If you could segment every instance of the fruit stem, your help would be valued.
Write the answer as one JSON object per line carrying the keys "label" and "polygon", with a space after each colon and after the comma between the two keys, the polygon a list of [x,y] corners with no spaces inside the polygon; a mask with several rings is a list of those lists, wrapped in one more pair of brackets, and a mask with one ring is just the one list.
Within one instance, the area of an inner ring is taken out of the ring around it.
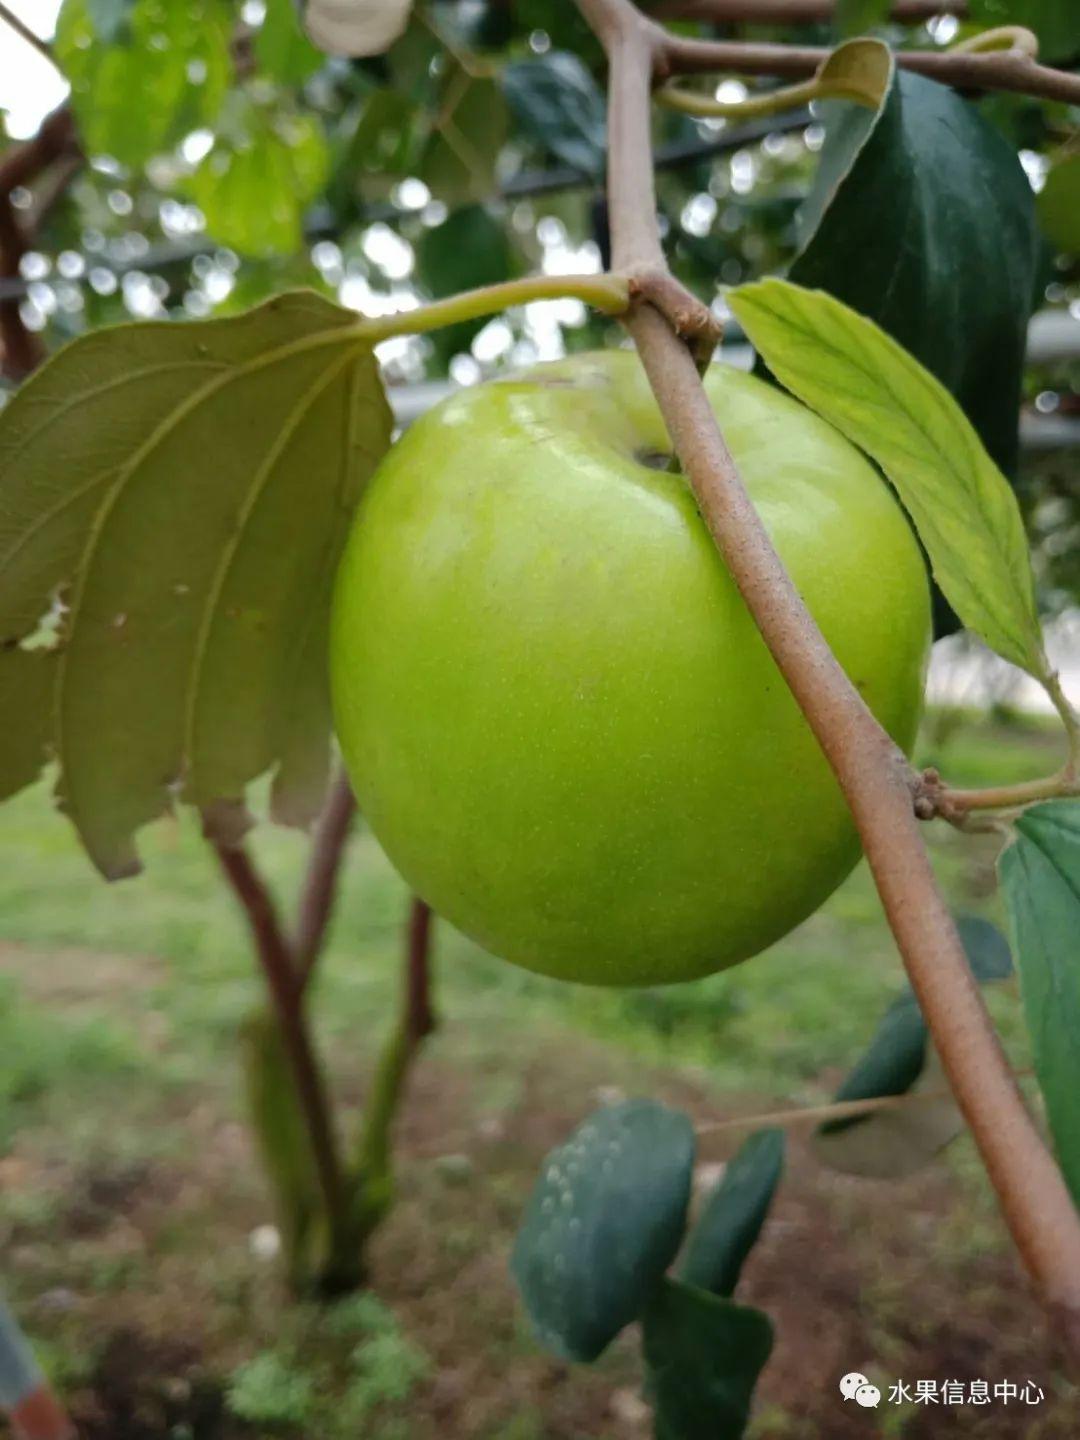
{"label": "fruit stem", "polygon": [[623,276],[605,273],[596,275],[571,275],[531,276],[478,288],[410,310],[386,316],[361,320],[355,328],[356,334],[372,344],[401,335],[425,333],[443,327],[501,312],[510,307],[546,300],[573,298],[609,315],[621,315],[631,304],[630,282]]}
{"label": "fruit stem", "polygon": [[[1070,1344],[1080,1350],[1080,1217],[1012,1075],[925,850],[914,806],[920,781],[845,674],[788,576],[749,497],[708,402],[692,355],[664,316],[649,303],[632,309],[625,318],[700,511],[748,609],[835,774],[854,818],[886,915],[959,1107],[975,1138],[1015,1242],[1030,1272],[1059,1316]],[[671,36],[627,0],[578,0],[579,8],[599,38],[609,59],[608,158],[609,213],[615,269],[666,268],[657,221],[651,154],[650,97],[654,79],[708,65],[723,47]],[[969,65],[996,63],[1007,57],[952,57]]]}

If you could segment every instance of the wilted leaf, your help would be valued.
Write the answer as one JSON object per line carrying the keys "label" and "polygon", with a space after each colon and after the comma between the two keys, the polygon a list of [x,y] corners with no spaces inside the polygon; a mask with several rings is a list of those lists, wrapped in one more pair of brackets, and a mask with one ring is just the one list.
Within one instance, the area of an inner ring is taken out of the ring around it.
{"label": "wilted leaf", "polygon": [[104,44],[97,36],[87,0],[65,0],[58,22],[55,43],[56,58],[72,86],[72,99],[83,144],[91,155],[107,155],[135,168],[179,141],[188,132],[215,119],[232,73],[229,45],[232,15],[224,0],[196,0],[183,4],[163,4],[158,0],[135,0],[123,29],[123,43]]}
{"label": "wilted leaf", "polygon": [[1016,820],[1016,839],[1003,853],[998,864],[1017,958],[1023,1002],[1036,1070],[1061,1167],[1074,1198],[1080,1203],[1080,1006],[1080,965],[1077,958],[1080,933],[1080,801],[1059,801],[1031,807]]}
{"label": "wilted leaf", "polygon": [[673,1258],[682,1237],[689,1199],[694,1148],[693,1130],[687,1117],[650,1101],[633,1101],[594,1112],[563,1145],[547,1156],[514,1245],[512,1269],[541,1342],[559,1354],[577,1360],[594,1360],[623,1328],[641,1314],[649,1294]]}
{"label": "wilted leaf", "polygon": [[879,111],[831,102],[822,105],[827,136],[811,194],[797,220],[802,248],[790,270],[790,279],[807,288],[823,289],[878,324],[939,379],[967,415],[996,464],[1012,476],[1018,461],[1018,413],[1027,324],[1035,291],[1039,252],[1031,188],[1014,151],[972,105],[946,87],[899,70]]}
{"label": "wilted leaf", "polygon": [[1071,255],[1080,254],[1080,153],[1075,153],[1060,160],[1050,168],[1043,188],[1037,198],[1037,207],[1040,223],[1048,239],[1058,251]]}
{"label": "wilted leaf", "polygon": [[295,0],[266,0],[266,13],[255,39],[254,48],[256,64],[259,71],[282,84],[292,86],[301,85],[325,63],[323,53],[315,47],[302,30]]}
{"label": "wilted leaf", "polygon": [[273,117],[251,110],[239,139],[219,138],[184,185],[203,213],[208,230],[214,239],[246,255],[296,254],[303,242],[302,222],[307,209],[325,184],[328,167],[328,152],[320,125],[308,115]]}
{"label": "wilted leaf", "polygon": [[733,1294],[743,1263],[758,1238],[782,1172],[785,1143],[783,1130],[765,1129],[749,1136],[728,1164],[718,1185],[707,1199],[693,1229],[679,1271],[680,1278],[688,1284],[724,1297]]}
{"label": "wilted leaf", "polygon": [[570,166],[586,175],[601,175],[605,162],[606,130],[604,97],[592,75],[575,54],[553,51],[541,59],[511,63],[502,70],[502,82],[505,95],[524,132],[541,147]]}
{"label": "wilted leaf", "polygon": [[832,423],[880,464],[910,515],[929,557],[936,581],[963,623],[1005,658],[1041,679],[1047,673],[1025,532],[1015,496],[954,399],[924,367],[875,324],[831,296],[771,278],[730,292],[730,303],[741,325],[778,380],[802,401]]}
{"label": "wilted leaf", "polygon": [[413,0],[302,0],[304,26],[313,43],[328,54],[356,57],[383,54],[407,28]]}
{"label": "wilted leaf", "polygon": [[[199,806],[241,802],[247,782],[276,765],[279,818],[306,824],[320,804],[328,758],[325,652],[330,582],[359,489],[388,443],[390,418],[370,346],[356,337],[356,316],[310,293],[278,297],[246,315],[197,325],[143,324],[102,331],[75,341],[33,376],[0,414],[0,635],[10,644],[32,634],[58,593],[68,601],[56,657],[53,746],[60,761],[62,799],[95,863],[111,878],[137,869],[133,833],[168,807],[175,794]],[[27,653],[10,648],[0,654],[0,683],[10,684],[8,665]]]}
{"label": "wilted leaf", "polygon": [[656,1410],[655,1440],[737,1440],[744,1433],[756,1381],[771,1353],[773,1337],[772,1325],[765,1314],[676,1281],[664,1280],[643,1317],[643,1342],[649,1388]]}

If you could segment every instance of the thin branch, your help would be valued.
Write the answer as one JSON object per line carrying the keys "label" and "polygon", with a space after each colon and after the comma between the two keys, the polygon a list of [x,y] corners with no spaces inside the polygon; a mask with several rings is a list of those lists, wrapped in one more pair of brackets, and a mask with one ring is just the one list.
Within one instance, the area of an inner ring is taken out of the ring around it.
{"label": "thin branch", "polygon": [[356,810],[356,803],[347,777],[342,769],[333,782],[313,835],[311,852],[300,898],[297,926],[293,944],[294,964],[299,987],[302,992],[310,979],[319,956],[335,902],[339,874],[346,843]]}
{"label": "thin branch", "polygon": [[5,24],[41,55],[55,66],[56,62],[49,42],[34,31],[4,3],[0,0],[0,24]]}
{"label": "thin branch", "polygon": [[[787,574],[749,497],[718,427],[690,353],[657,311],[643,304],[627,322],[700,512],[773,657],[840,783],[858,829],[888,919],[957,1102],[975,1138],[1019,1251],[1051,1304],[1060,1308],[1074,1343],[1080,1343],[1080,1216],[1016,1086],[924,849],[912,803],[918,783],[905,758],[879,725],[842,669]],[[680,47],[625,0],[577,0],[609,57],[609,195],[615,265],[630,270],[663,265],[649,148],[651,82]],[[997,57],[961,57],[968,63],[994,63]]]}
{"label": "thin branch", "polygon": [[[847,1101],[836,1101],[816,1106],[791,1108],[699,1124],[694,1127],[697,1136],[732,1131],[754,1130],[765,1127],[788,1127],[809,1124],[815,1125],[836,1120],[857,1118],[887,1110],[903,1108],[908,1105],[953,1099],[951,1088],[937,1088],[928,1090],[913,1090],[897,1095],[879,1096]],[[1035,1074],[1031,1068],[1013,1071],[1015,1078],[1026,1078]]]}
{"label": "thin branch", "polygon": [[331,1226],[342,1217],[344,1196],[341,1166],[320,1070],[308,1036],[294,960],[270,894],[243,847],[210,839],[224,874],[246,914],[294,1076],[298,1099],[304,1113],[327,1216]]}
{"label": "thin branch", "polygon": [[[899,66],[964,91],[1004,91],[1073,104],[1080,104],[1080,76],[1039,64],[1024,48],[981,52],[953,51],[897,51],[894,58]],[[662,80],[674,74],[708,73],[721,71],[795,78],[813,75],[830,53],[828,48],[734,41],[712,41],[666,34],[658,43],[657,73]]]}
{"label": "thin branch", "polygon": [[[783,25],[806,24],[831,20],[836,12],[838,0],[666,0],[650,12],[657,19],[692,19],[722,24],[744,22]],[[966,16],[968,9],[967,0],[896,0],[889,12],[889,18],[899,23],[919,23],[941,15]]]}

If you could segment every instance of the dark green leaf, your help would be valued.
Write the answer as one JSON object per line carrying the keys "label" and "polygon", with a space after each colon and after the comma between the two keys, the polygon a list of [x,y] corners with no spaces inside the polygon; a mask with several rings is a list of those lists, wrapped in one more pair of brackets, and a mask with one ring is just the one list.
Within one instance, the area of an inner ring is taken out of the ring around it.
{"label": "dark green leaf", "polygon": [[773,1128],[751,1134],[726,1167],[721,1180],[706,1201],[689,1240],[686,1253],[679,1268],[680,1278],[686,1283],[721,1296],[730,1296],[734,1291],[743,1264],[758,1237],[781,1176],[785,1144],[784,1131]]}
{"label": "dark green leaf", "polygon": [[265,17],[255,39],[254,51],[257,70],[286,86],[299,86],[324,64],[324,55],[313,44],[301,28],[299,15],[294,0],[267,0]]}
{"label": "dark green leaf", "polygon": [[650,1101],[633,1101],[595,1111],[563,1145],[549,1154],[531,1198],[514,1246],[512,1269],[541,1342],[565,1358],[594,1360],[618,1333],[642,1312],[649,1294],[674,1257],[683,1233],[689,1199],[694,1149],[693,1130],[687,1117]]}
{"label": "dark green leaf", "polygon": [[1080,1203],[1080,1004],[1080,948],[1080,801],[1060,801],[1031,807],[1016,820],[1017,839],[1002,854],[999,865],[1017,960],[1024,1008],[1037,1073],[1061,1167],[1074,1198]]}
{"label": "dark green leaf", "polygon": [[[356,336],[356,316],[308,292],[282,296],[245,315],[198,325],[140,324],[90,334],[64,349],[29,380],[0,414],[0,633],[10,645],[35,634],[58,594],[65,598],[48,732],[61,767],[62,799],[96,865],[111,878],[137,869],[132,833],[181,798],[202,806],[237,807],[249,781],[275,766],[275,814],[305,824],[320,806],[329,756],[326,659],[330,580],[360,487],[388,444],[390,419],[370,345]],[[26,650],[0,650],[0,685],[11,684],[9,664],[25,665]]]}
{"label": "dark green leaf", "polygon": [[[951,1098],[912,990],[907,989],[888,1007],[868,1048],[836,1092],[836,1102],[905,1095],[913,1091],[933,1098],[919,1098],[909,1105],[831,1120],[819,1127],[814,1142],[819,1157],[834,1168],[857,1174],[886,1178],[906,1174],[928,1162],[963,1129],[963,1121]],[[995,926],[977,916],[958,917],[957,926],[970,966],[979,984],[1000,981],[1012,974],[1012,963],[1006,939]]]}
{"label": "dark green leaf", "polygon": [[957,928],[973,973],[978,982],[982,984],[1008,979],[1013,973],[1013,963],[1008,941],[996,925],[980,917],[964,915],[956,919]]}
{"label": "dark green leaf", "polygon": [[1018,408],[1027,322],[1033,299],[1039,255],[1032,192],[1014,151],[969,104],[948,88],[900,70],[880,114],[844,104],[830,104],[821,168],[800,229],[809,236],[789,273],[793,282],[825,290],[875,321],[938,378],[966,412],[997,465],[1011,475],[1018,455]]}
{"label": "dark green leaf", "polygon": [[740,324],[780,383],[860,446],[882,467],[911,517],[931,563],[935,579],[963,623],[1007,659],[1042,680],[1047,672],[1026,535],[1016,498],[954,399],[936,378],[876,324],[822,291],[809,291],[773,278],[732,291],[729,302]]}
{"label": "dark green leaf", "polygon": [[[835,1102],[843,1102],[903,1094],[911,1089],[922,1072],[926,1057],[927,1031],[921,1012],[913,996],[909,992],[892,1003],[881,1020],[867,1050],[836,1091]],[[864,1117],[844,1117],[826,1122],[821,1128],[821,1134],[835,1134],[866,1122]]]}
{"label": "dark green leaf", "polygon": [[124,28],[124,43],[104,44],[96,37],[88,0],[65,0],[58,22],[55,44],[56,57],[72,86],[72,99],[82,141],[91,155],[107,155],[135,168],[173,145],[197,126],[211,124],[217,115],[232,72],[230,53],[231,10],[222,0],[196,0],[183,4],[163,4],[158,0],[135,0]]}
{"label": "dark green leaf", "polygon": [[576,55],[563,52],[552,52],[541,59],[511,63],[501,72],[504,93],[523,130],[540,146],[565,163],[587,175],[601,175],[605,157],[605,107],[602,93],[593,77]]}
{"label": "dark green leaf", "polygon": [[1043,188],[1036,199],[1040,224],[1048,239],[1059,252],[1071,255],[1080,255],[1080,153],[1075,153],[1055,163],[1050,169]]}
{"label": "dark green leaf", "polygon": [[1041,58],[1045,61],[1071,60],[1080,54],[1080,9],[1075,0],[972,0],[971,9],[972,19],[986,26],[1020,25],[1033,30],[1039,39]]}
{"label": "dark green leaf", "polygon": [[643,1316],[643,1345],[650,1391],[655,1405],[655,1440],[739,1440],[747,1423],[754,1386],[772,1350],[773,1326],[765,1314],[676,1281],[665,1280]]}
{"label": "dark green leaf", "polygon": [[273,116],[250,107],[242,124],[229,139],[219,138],[184,185],[204,215],[209,233],[217,240],[248,256],[293,255],[303,246],[303,215],[325,183],[329,158],[321,127],[311,116],[294,114]]}

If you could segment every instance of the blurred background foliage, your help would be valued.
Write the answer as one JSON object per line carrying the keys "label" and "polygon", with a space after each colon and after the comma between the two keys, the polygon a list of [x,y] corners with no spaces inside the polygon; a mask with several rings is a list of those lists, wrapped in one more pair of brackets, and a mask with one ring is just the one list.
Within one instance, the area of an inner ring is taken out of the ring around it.
{"label": "blurred background foliage", "polygon": [[[606,265],[608,241],[603,179],[604,115],[600,51],[572,5],[556,0],[432,0],[415,6],[405,30],[384,55],[354,60],[325,56],[305,36],[294,0],[193,0],[63,0],[51,52],[68,83],[78,136],[33,183],[10,192],[27,244],[0,277],[0,299],[17,303],[25,326],[51,347],[87,328],[133,318],[200,317],[243,309],[279,289],[305,284],[375,315],[532,270],[582,272]],[[1076,115],[1062,105],[1000,95],[971,101],[1017,152],[1037,200],[1043,236],[1032,308],[1053,311],[1054,343],[1038,348],[1024,379],[1026,456],[1019,487],[1031,529],[1047,610],[1063,610],[1080,598],[1080,155]],[[800,248],[799,211],[812,186],[825,136],[823,115],[802,111],[751,123],[693,118],[657,109],[658,200],[673,268],[691,288],[723,309],[720,287],[786,268]],[[429,336],[391,339],[380,352],[390,384],[443,378],[467,384],[501,369],[615,339],[613,323],[570,300],[538,304]],[[1028,18],[1014,0],[978,0],[968,21],[944,14],[920,23],[890,24],[885,3],[840,4],[833,21],[779,26],[711,22],[708,5],[665,0],[652,8],[688,32],[823,45],[870,25],[897,48],[945,46],[981,24]],[[1067,65],[1080,58],[1070,0],[1046,0],[1036,15],[1045,59]],[[755,82],[723,77],[711,83],[723,99],[737,99]],[[991,305],[997,276],[973,277]],[[0,160],[25,141],[4,131]]]}

